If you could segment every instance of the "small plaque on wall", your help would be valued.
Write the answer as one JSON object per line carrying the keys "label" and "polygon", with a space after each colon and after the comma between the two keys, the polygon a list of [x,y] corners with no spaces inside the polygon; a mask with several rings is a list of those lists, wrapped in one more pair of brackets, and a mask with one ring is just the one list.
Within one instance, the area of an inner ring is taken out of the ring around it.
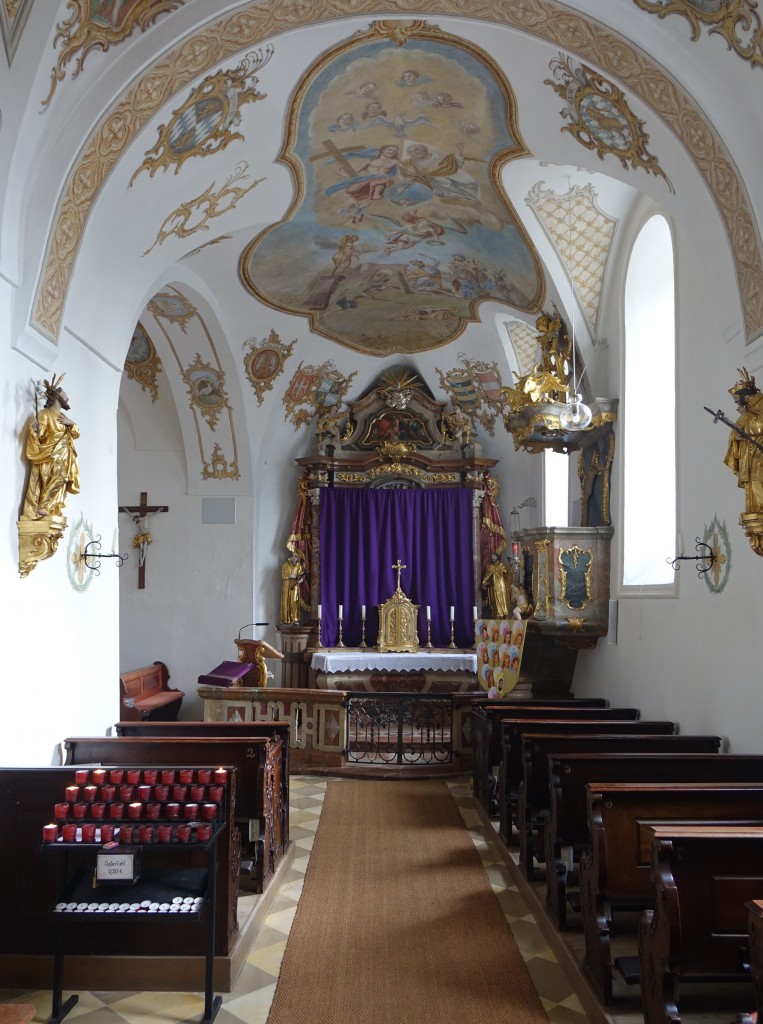
{"label": "small plaque on wall", "polygon": [[116,846],[112,849],[104,848],[97,853],[96,879],[97,883],[117,883],[122,884],[137,881],[140,877],[140,861],[141,847]]}

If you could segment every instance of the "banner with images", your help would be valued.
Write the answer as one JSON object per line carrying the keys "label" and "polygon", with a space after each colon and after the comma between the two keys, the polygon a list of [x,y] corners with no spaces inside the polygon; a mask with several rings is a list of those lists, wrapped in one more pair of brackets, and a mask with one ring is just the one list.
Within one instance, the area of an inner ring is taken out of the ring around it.
{"label": "banner with images", "polygon": [[475,646],[477,657],[477,671],[480,687],[487,692],[489,698],[500,698],[510,692],[518,683],[526,631],[526,623],[519,619],[506,620],[478,619],[475,626]]}

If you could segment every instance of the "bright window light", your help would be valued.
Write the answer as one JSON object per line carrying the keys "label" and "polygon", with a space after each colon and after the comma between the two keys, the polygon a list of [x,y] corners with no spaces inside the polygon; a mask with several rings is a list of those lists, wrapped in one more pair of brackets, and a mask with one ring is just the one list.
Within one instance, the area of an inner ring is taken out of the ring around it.
{"label": "bright window light", "polygon": [[543,508],[544,526],[569,526],[569,456],[546,449],[543,454],[544,464]]}

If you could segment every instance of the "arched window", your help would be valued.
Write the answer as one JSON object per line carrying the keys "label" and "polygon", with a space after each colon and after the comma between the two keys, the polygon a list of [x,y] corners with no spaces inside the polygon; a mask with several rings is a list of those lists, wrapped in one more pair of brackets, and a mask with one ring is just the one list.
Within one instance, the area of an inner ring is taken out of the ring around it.
{"label": "arched window", "polygon": [[624,312],[624,380],[622,410],[623,495],[622,506],[622,587],[663,588],[675,585],[675,574],[666,559],[675,553],[676,521],[675,333],[674,258],[670,229],[664,217],[655,214],[644,224],[633,246],[626,276]]}

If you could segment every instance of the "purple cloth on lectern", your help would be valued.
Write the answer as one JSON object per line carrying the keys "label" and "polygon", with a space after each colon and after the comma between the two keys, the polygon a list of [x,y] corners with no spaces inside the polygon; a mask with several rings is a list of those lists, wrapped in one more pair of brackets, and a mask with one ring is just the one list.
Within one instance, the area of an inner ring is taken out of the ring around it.
{"label": "purple cloth on lectern", "polygon": [[224,661],[208,673],[198,677],[198,685],[206,685],[228,687],[234,685],[251,671],[253,666],[249,663],[245,663]]}
{"label": "purple cloth on lectern", "polygon": [[320,545],[322,625],[321,640],[324,646],[335,646],[338,636],[338,604],[343,604],[343,642],[355,647],[361,639],[361,605],[366,604],[366,644],[375,645],[378,633],[378,605],[393,596],[398,576],[392,566],[399,559],[407,568],[401,572],[401,590],[419,607],[418,628],[420,646],[427,642],[426,606],[431,607],[431,639],[434,647],[447,647],[450,642],[449,608],[454,605],[454,637],[457,647],[470,648],[474,645],[473,494],[469,488],[401,489],[324,488],[320,497]]}

